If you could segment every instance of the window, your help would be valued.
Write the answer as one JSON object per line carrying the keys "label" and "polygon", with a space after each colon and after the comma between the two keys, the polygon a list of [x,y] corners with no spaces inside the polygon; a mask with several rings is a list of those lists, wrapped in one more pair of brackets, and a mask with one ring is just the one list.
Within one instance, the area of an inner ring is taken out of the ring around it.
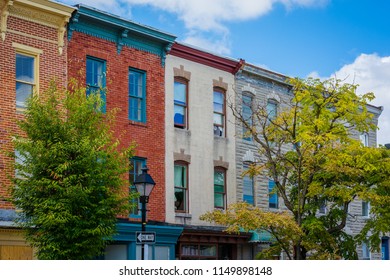
{"label": "window", "polygon": [[102,109],[101,107],[102,112],[106,112],[106,96],[105,92],[106,80],[106,62],[100,59],[89,57],[87,57],[86,77],[87,91],[86,90],[87,96],[92,93],[99,93],[101,98],[103,102]]}
{"label": "window", "polygon": [[[243,178],[243,201],[248,203],[254,205],[254,181],[252,176],[252,179],[249,175],[245,175]],[[244,165],[244,171],[248,170],[248,166]]]}
{"label": "window", "polygon": [[326,201],[322,201],[319,208],[319,213],[322,214],[326,214],[327,210],[327,205]]}
{"label": "window", "polygon": [[[133,192],[137,192],[137,190],[135,186],[134,187],[134,182],[137,176],[142,173],[142,168],[146,166],[146,160],[147,159],[143,158],[134,157],[130,159],[131,163],[131,167],[129,171],[129,175],[130,191]],[[133,208],[130,212],[130,216],[140,216],[140,211],[139,213],[140,205],[139,200],[138,198],[131,201],[135,204]]]}
{"label": "window", "polygon": [[186,163],[182,162],[175,162],[174,167],[174,196],[175,194],[174,203],[175,211],[178,212],[188,212],[188,166]]}
{"label": "window", "polygon": [[188,117],[187,117],[188,95],[188,83],[185,79],[175,78],[174,85],[174,126],[179,128],[183,128],[183,129],[187,127]]}
{"label": "window", "polygon": [[225,184],[226,184],[225,178],[226,172],[224,169],[216,168],[214,171],[214,207],[217,208],[225,209],[226,193],[226,188]]}
{"label": "window", "polygon": [[180,258],[183,259],[216,259],[217,257],[217,245],[211,244],[182,244],[180,247]]}
{"label": "window", "polygon": [[369,217],[370,213],[370,206],[369,202],[365,201],[362,201],[362,216],[365,217]]}
{"label": "window", "polygon": [[[243,95],[242,98],[242,116],[245,122],[250,126],[252,126],[253,123],[252,118],[252,97],[247,95]],[[248,131],[249,131],[245,125],[243,125],[243,139],[251,142],[252,138],[248,133]]]}
{"label": "window", "polygon": [[277,101],[273,100],[274,99],[269,99],[267,103],[267,107],[266,107],[268,119],[270,120],[274,120],[276,118],[277,114]]}
{"label": "window", "polygon": [[360,134],[359,139],[360,137],[360,140],[364,147],[368,147],[368,133],[364,133]]}
{"label": "window", "polygon": [[139,122],[146,122],[146,72],[140,70],[134,69],[130,69],[129,72],[129,120]]}
{"label": "window", "polygon": [[31,175],[29,174],[23,173],[19,168],[24,166],[27,159],[26,159],[25,155],[22,155],[19,150],[14,150],[15,160],[15,178],[20,179],[25,179]]}
{"label": "window", "polygon": [[362,259],[365,260],[369,260],[371,259],[371,255],[369,247],[367,243],[368,242],[362,242]]}
{"label": "window", "polygon": [[278,208],[278,198],[277,189],[275,187],[275,182],[273,180],[269,180],[268,188],[269,190],[269,208]]}
{"label": "window", "polygon": [[215,88],[214,87],[213,98],[213,107],[214,113],[213,117],[214,129],[214,135],[220,136],[224,136],[225,134],[225,94],[221,89]]}
{"label": "window", "polygon": [[25,103],[27,98],[36,90],[36,57],[31,55],[26,55],[18,53],[16,55],[16,70],[15,68],[16,76],[16,109],[22,109],[26,107]]}

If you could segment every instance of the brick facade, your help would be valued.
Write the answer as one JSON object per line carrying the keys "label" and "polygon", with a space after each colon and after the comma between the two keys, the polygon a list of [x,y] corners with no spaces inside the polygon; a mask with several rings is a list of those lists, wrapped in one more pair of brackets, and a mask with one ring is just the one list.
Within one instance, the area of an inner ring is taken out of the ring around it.
{"label": "brick facade", "polygon": [[13,206],[2,197],[8,197],[8,190],[9,182],[7,174],[13,174],[10,168],[11,160],[5,153],[14,151],[11,141],[11,136],[16,133],[17,129],[16,120],[22,117],[22,114],[16,112],[16,93],[15,70],[16,51],[15,43],[41,50],[42,52],[39,57],[38,73],[39,71],[38,81],[39,93],[43,92],[48,88],[50,81],[55,80],[61,85],[65,85],[67,78],[67,54],[66,47],[59,55],[57,43],[58,36],[56,28],[50,27],[23,19],[11,16],[8,17],[7,26],[7,32],[4,41],[0,40],[0,91],[1,95],[0,110],[0,149],[2,152],[0,154],[0,209],[13,209]]}
{"label": "brick facade", "polygon": [[0,178],[0,259],[34,259],[33,249],[26,243],[22,231],[16,227],[13,221],[16,216],[15,208],[8,200],[11,183],[9,179],[15,173],[12,169],[13,158],[8,156],[8,153],[13,153],[14,149],[12,142],[12,136],[18,132],[17,120],[23,118],[23,113],[16,110],[16,53],[34,57],[35,94],[41,94],[48,88],[51,81],[55,80],[59,86],[65,86],[67,79],[67,56],[65,37],[65,25],[74,9],[70,7],[44,0],[8,1],[0,0],[0,7],[2,13],[0,47]]}

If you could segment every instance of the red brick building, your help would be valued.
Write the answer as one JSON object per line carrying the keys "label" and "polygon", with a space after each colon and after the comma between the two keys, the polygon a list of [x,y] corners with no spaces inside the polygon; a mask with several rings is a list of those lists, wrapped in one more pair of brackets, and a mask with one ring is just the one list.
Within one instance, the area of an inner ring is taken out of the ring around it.
{"label": "red brick building", "polygon": [[[131,161],[133,166],[129,172],[129,185],[124,188],[131,188],[131,183],[142,167],[146,165],[156,184],[150,197],[147,216],[148,221],[147,230],[157,232],[157,243],[150,247],[149,259],[167,259],[174,258],[174,248],[178,235],[182,232],[178,227],[172,228],[165,224],[165,113],[164,66],[166,53],[170,48],[175,38],[174,36],[109,14],[84,5],[77,5],[78,10],[74,13],[68,28],[68,74],[87,86],[87,95],[89,90],[100,90],[105,101],[104,109],[108,111],[115,108],[120,108],[116,118],[115,133],[122,145],[127,146],[133,142],[137,142],[136,155]],[[116,239],[116,244],[108,246],[105,258],[112,259],[132,259],[139,258],[140,246],[136,246],[135,232],[141,230],[140,221],[140,214],[137,208],[127,217],[120,217]]]}
{"label": "red brick building", "polygon": [[0,0],[0,91],[0,207],[0,259],[33,259],[33,249],[27,245],[20,230],[13,223],[16,213],[13,205],[7,200],[10,183],[7,176],[14,174],[11,165],[14,158],[7,157],[7,153],[14,150],[10,137],[17,131],[16,121],[23,117],[24,100],[31,94],[38,94],[48,88],[50,81],[54,79],[60,84],[65,85],[67,78],[67,51],[65,38],[66,34],[66,24],[75,8],[45,0],[30,0],[18,1]]}

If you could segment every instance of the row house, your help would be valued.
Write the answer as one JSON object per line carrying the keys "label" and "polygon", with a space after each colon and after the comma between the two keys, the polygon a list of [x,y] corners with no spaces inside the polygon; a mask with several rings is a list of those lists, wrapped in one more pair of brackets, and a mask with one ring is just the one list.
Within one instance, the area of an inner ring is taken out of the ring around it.
{"label": "row house", "polygon": [[[131,160],[132,166],[129,172],[129,184],[123,187],[131,189],[135,178],[141,172],[141,168],[147,166],[151,175],[156,183],[147,205],[149,210],[147,216],[148,222],[145,230],[156,232],[156,243],[149,246],[149,259],[175,259],[175,245],[182,230],[181,226],[171,226],[166,224],[165,157],[165,91],[164,87],[166,55],[175,40],[175,36],[113,15],[84,5],[76,5],[77,10],[73,15],[68,26],[68,75],[82,82],[90,90],[104,88],[105,110],[119,108],[114,127],[114,133],[123,146],[128,146],[133,142],[137,143],[136,154]],[[120,217],[117,224],[118,232],[114,238],[115,242],[106,248],[105,259],[141,259],[141,245],[137,245],[136,232],[141,230],[141,214],[138,206],[129,215]]]}
{"label": "row house", "polygon": [[47,89],[51,80],[56,80],[60,85],[65,86],[67,79],[67,43],[65,39],[66,24],[75,8],[61,4],[44,0],[0,0],[0,111],[0,251],[0,259],[34,259],[33,249],[26,243],[22,231],[16,227],[13,222],[16,216],[15,207],[6,199],[9,195],[8,191],[11,184],[8,178],[13,172],[11,165],[13,158],[7,157],[7,153],[14,151],[11,138],[17,131],[17,120],[23,118],[26,97],[32,94],[39,94]]}
{"label": "row house", "polygon": [[[258,104],[265,108],[270,113],[276,114],[281,111],[290,102],[291,96],[290,90],[291,86],[286,82],[289,77],[246,63],[236,75],[235,86],[237,107],[241,110],[244,118],[250,119],[253,104]],[[274,190],[275,185],[272,179],[265,174],[260,174],[252,178],[248,176],[242,176],[242,174],[248,167],[248,162],[261,162],[265,160],[258,153],[258,147],[251,137],[246,134],[246,130],[239,121],[236,124],[236,191],[237,201],[244,201],[266,211],[275,211],[286,210],[282,199]],[[354,236],[360,232],[369,216],[369,203],[358,199],[356,199],[349,204],[347,223],[343,231]],[[249,243],[252,243],[254,255],[272,243],[271,236],[265,232],[254,232]],[[372,130],[362,134],[354,131],[351,136],[356,139],[360,139],[364,146],[377,147],[377,132]],[[357,248],[359,259],[381,259],[381,254],[370,251],[364,243]],[[373,121],[376,126],[383,107],[367,105],[367,109],[374,116]],[[389,237],[382,237],[382,259],[389,259]],[[319,210],[319,215],[326,213],[327,209],[325,205]]]}
{"label": "row house", "polygon": [[[156,232],[156,243],[148,246],[148,259],[253,259],[257,253],[272,242],[271,237],[263,232],[227,234],[222,227],[202,221],[198,218],[206,212],[216,209],[224,210],[231,202],[244,201],[268,211],[281,211],[284,207],[283,202],[273,190],[274,182],[264,175],[251,177],[241,175],[247,167],[248,158],[261,161],[254,141],[245,134],[245,129],[235,119],[229,106],[238,106],[244,114],[251,115],[251,103],[262,103],[271,112],[277,112],[290,101],[289,87],[286,76],[234,59],[224,57],[175,41],[175,36],[82,4],[73,7],[46,0],[0,0],[0,156],[0,259],[34,259],[33,250],[26,242],[21,231],[15,225],[16,210],[7,199],[10,183],[7,176],[14,172],[10,167],[13,159],[6,156],[6,152],[14,152],[11,137],[17,130],[16,120],[22,118],[27,96],[47,90],[51,79],[64,86],[73,77],[86,87],[88,92],[99,89],[104,100],[104,110],[119,109],[114,127],[115,135],[124,147],[137,142],[136,155],[130,160],[129,183],[124,188],[132,192],[134,179],[146,165],[156,184],[149,201],[146,230]],[[139,207],[135,207],[128,215],[118,216],[117,233],[112,244],[108,245],[103,259],[141,259],[141,247],[136,240],[136,232],[141,230]],[[358,233],[369,216],[369,204],[357,199],[350,204],[348,222],[345,230],[352,234]],[[376,146],[376,131],[353,135],[367,146]],[[370,252],[364,244],[357,249],[361,259],[380,259],[380,254]],[[382,258],[389,258],[389,237],[382,237]],[[383,108],[369,105],[368,110],[374,114],[376,123]]]}
{"label": "row house", "polygon": [[215,226],[200,220],[198,216],[215,209],[226,209],[227,205],[236,202],[235,182],[236,178],[235,152],[236,146],[234,119],[232,112],[229,108],[229,104],[234,105],[234,91],[235,73],[240,69],[242,61],[223,57],[180,43],[175,43],[167,57],[165,71],[166,101],[165,105],[166,143],[165,163],[166,177],[166,219],[168,223],[182,225],[184,229],[178,241],[176,249],[176,258],[181,259],[237,259],[248,258],[245,254],[250,234],[232,235],[223,232],[223,228]]}

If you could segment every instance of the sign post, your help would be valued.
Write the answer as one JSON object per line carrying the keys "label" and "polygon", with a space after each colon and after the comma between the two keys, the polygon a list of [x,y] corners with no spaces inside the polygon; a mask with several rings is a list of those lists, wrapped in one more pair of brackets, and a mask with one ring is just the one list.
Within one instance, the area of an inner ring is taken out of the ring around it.
{"label": "sign post", "polygon": [[147,232],[137,231],[136,234],[136,244],[154,244],[156,241],[156,233],[154,232]]}

